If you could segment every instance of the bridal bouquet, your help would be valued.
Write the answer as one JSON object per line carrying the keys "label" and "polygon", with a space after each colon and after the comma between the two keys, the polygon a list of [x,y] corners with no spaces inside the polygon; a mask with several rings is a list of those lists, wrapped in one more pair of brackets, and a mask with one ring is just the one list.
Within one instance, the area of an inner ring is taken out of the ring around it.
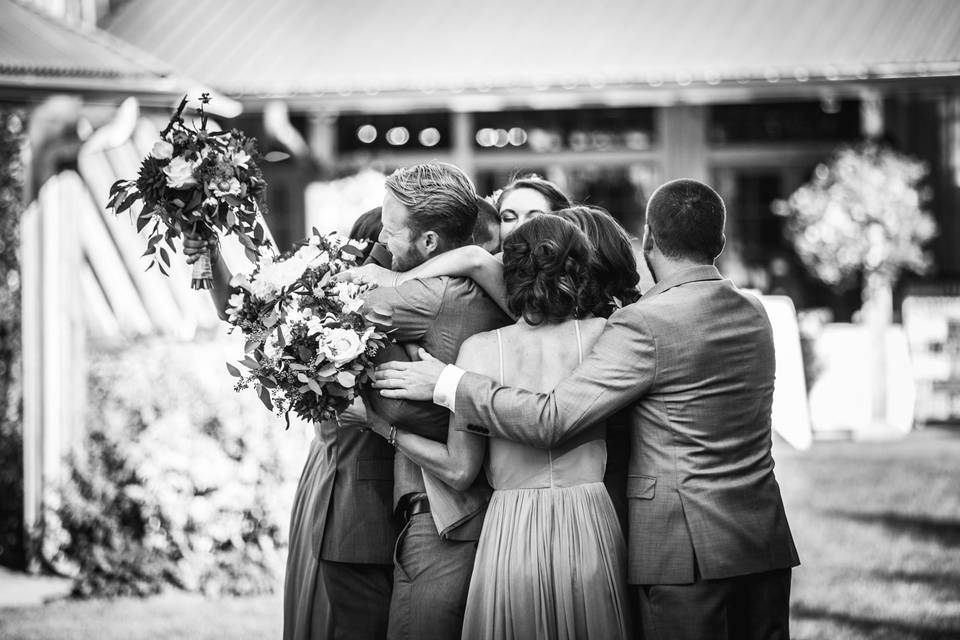
{"label": "bridal bouquet", "polygon": [[349,406],[357,396],[360,384],[368,380],[372,370],[374,356],[388,338],[361,313],[363,302],[361,296],[371,285],[336,281],[337,274],[356,265],[365,243],[348,239],[336,233],[321,235],[317,229],[294,250],[278,256],[268,255],[261,258],[251,275],[237,275],[230,283],[239,290],[228,301],[228,322],[246,337],[245,356],[241,363],[250,371],[245,374],[229,363],[227,370],[239,379],[236,389],[254,387],[265,406],[287,414],[291,411],[308,422],[334,419]]}
{"label": "bridal bouquet", "polygon": [[[264,210],[265,182],[255,160],[258,155],[255,140],[238,131],[208,131],[204,105],[209,102],[209,94],[203,94],[199,111],[200,125],[196,127],[187,124],[182,116],[187,100],[185,96],[161,136],[141,165],[137,180],[117,180],[111,187],[108,206],[118,215],[140,201],[143,206],[137,218],[137,232],[153,224],[144,256],[150,256],[149,270],[155,263],[165,276],[171,261],[167,249],[160,244],[163,240],[172,252],[176,250],[172,241],[186,231],[193,231],[206,240],[218,240],[218,233],[233,233],[244,246],[248,258],[255,263],[260,247],[266,244],[264,228],[258,220],[258,213]],[[206,289],[212,285],[212,268],[209,251],[205,251],[193,265],[192,289]]]}

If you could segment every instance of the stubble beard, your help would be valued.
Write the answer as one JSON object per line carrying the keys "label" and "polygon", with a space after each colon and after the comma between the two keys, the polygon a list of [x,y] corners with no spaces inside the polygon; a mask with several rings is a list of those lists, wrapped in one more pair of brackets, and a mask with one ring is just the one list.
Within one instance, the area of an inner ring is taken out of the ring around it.
{"label": "stubble beard", "polygon": [[401,255],[393,257],[392,266],[392,270],[396,272],[406,272],[418,266],[426,261],[426,257],[421,254],[415,246],[411,246],[408,251]]}

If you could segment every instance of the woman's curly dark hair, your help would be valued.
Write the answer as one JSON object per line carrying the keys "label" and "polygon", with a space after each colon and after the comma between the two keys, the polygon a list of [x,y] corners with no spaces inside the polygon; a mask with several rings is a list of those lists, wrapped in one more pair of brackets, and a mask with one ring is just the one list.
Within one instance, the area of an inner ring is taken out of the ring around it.
{"label": "woman's curly dark hair", "polygon": [[635,302],[639,297],[638,283],[639,277],[636,260],[629,237],[618,221],[604,209],[594,206],[574,206],[555,212],[556,215],[573,223],[586,235],[594,250],[596,277],[602,291],[598,304],[592,311],[597,317],[608,317],[618,306],[622,306]]}
{"label": "woman's curly dark hair", "polygon": [[555,323],[587,314],[597,305],[599,288],[596,281],[591,247],[588,238],[574,224],[554,216],[539,216],[518,227],[504,242],[503,264],[508,307],[514,315],[522,316],[529,324]]}

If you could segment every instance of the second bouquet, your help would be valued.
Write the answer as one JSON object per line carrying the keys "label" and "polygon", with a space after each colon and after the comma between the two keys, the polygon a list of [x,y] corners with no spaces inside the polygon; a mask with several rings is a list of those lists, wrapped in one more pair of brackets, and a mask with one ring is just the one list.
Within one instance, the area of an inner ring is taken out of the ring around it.
{"label": "second bouquet", "polygon": [[[111,187],[108,206],[118,215],[138,202],[143,203],[136,220],[138,232],[148,227],[149,238],[144,255],[152,259],[147,269],[156,265],[165,276],[170,265],[170,251],[175,251],[173,240],[189,230],[205,240],[219,242],[220,234],[234,234],[243,245],[247,256],[253,262],[258,261],[261,248],[269,244],[259,214],[263,213],[266,183],[256,163],[258,155],[255,140],[238,131],[209,131],[204,105],[210,101],[208,94],[202,94],[199,111],[199,126],[185,122],[183,115],[187,102],[186,95],[148,156],[143,160],[136,180],[119,180]],[[206,251],[194,264],[191,286],[195,289],[211,288],[213,275],[210,253]]]}

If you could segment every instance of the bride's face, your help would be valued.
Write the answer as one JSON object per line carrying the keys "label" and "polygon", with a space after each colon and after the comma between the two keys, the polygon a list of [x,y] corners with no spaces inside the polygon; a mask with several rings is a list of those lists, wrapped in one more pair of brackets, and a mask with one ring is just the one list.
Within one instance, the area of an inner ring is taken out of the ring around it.
{"label": "bride's face", "polygon": [[535,216],[550,212],[550,205],[547,199],[539,192],[529,188],[518,188],[509,192],[501,199],[499,212],[500,218],[500,235],[501,241],[518,226]]}

